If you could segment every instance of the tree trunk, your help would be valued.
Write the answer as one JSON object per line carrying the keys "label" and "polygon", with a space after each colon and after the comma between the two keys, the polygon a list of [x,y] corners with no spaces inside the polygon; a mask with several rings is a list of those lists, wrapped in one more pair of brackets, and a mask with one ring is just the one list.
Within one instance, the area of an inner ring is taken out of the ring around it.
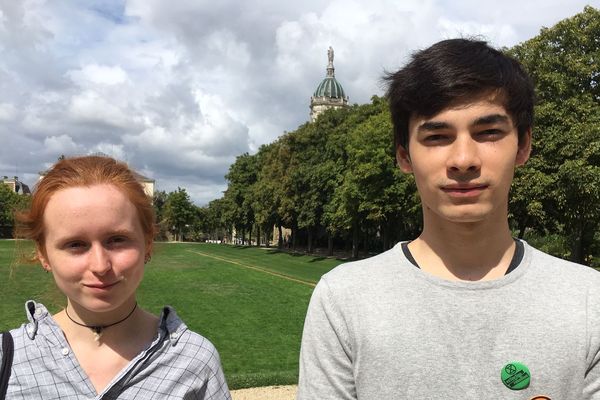
{"label": "tree trunk", "polygon": [[330,233],[328,233],[328,256],[333,256],[333,235]]}
{"label": "tree trunk", "polygon": [[270,230],[268,226],[264,228],[265,246],[268,248],[270,248],[270,246],[272,238],[272,234],[273,226],[270,226]]}
{"label": "tree trunk", "polygon": [[349,234],[346,231],[345,235],[344,244],[344,250],[346,254],[351,252],[351,249],[352,241]]}
{"label": "tree trunk", "polygon": [[369,255],[369,235],[368,231],[365,231],[363,237],[363,245],[365,257],[368,257]]}
{"label": "tree trunk", "polygon": [[278,248],[281,249],[283,248],[283,240],[282,225],[280,224],[277,225],[278,229],[278,235],[279,233],[278,243]]}
{"label": "tree trunk", "polygon": [[579,223],[577,229],[575,229],[572,236],[571,251],[571,260],[576,263],[583,264],[585,263],[585,233],[586,235],[585,222],[583,221],[578,221]]}
{"label": "tree trunk", "polygon": [[527,225],[529,218],[525,218],[524,220],[519,223],[519,225],[518,232],[519,230],[518,237],[519,239],[523,239],[524,237],[525,232],[527,228]]}
{"label": "tree trunk", "polygon": [[308,227],[307,230],[307,251],[309,254],[313,252],[312,243],[312,231],[311,227]]}
{"label": "tree trunk", "polygon": [[291,230],[292,240],[292,250],[295,251],[296,251],[296,243],[297,229],[294,225]]}
{"label": "tree trunk", "polygon": [[358,258],[359,246],[359,230],[357,221],[354,225],[353,229],[352,248],[352,258],[354,259]]}
{"label": "tree trunk", "polygon": [[383,224],[382,233],[383,251],[385,251],[389,249],[389,228],[387,223],[385,223]]}
{"label": "tree trunk", "polygon": [[260,247],[261,243],[261,232],[260,227],[257,223],[256,228],[256,232],[257,230],[256,236],[257,234],[256,246],[259,247]]}

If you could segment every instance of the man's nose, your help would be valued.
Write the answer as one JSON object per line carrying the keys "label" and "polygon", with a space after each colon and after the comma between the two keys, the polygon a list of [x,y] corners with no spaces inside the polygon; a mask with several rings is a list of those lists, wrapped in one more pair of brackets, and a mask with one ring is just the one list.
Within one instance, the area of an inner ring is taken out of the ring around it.
{"label": "man's nose", "polygon": [[471,135],[459,135],[450,147],[450,154],[447,161],[447,167],[449,171],[456,172],[478,171],[481,167],[481,162],[478,143],[469,136]]}

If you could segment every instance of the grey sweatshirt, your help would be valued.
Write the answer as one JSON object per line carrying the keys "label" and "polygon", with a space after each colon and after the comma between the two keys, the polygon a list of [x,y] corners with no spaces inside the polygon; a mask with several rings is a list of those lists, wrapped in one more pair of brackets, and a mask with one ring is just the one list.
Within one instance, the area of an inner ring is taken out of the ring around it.
{"label": "grey sweatshirt", "polygon": [[[368,259],[341,265],[323,276],[313,293],[306,318],[301,348],[298,399],[359,399],[363,400],[390,399],[441,399],[530,400],[542,395],[554,400],[600,399],[600,274],[590,268],[558,259],[538,251],[525,243],[522,263],[509,274],[497,280],[476,282],[446,281],[422,271],[407,260],[399,244],[389,251]],[[520,362],[529,368],[530,384],[526,389],[512,390],[501,379],[501,371],[512,362]]]}

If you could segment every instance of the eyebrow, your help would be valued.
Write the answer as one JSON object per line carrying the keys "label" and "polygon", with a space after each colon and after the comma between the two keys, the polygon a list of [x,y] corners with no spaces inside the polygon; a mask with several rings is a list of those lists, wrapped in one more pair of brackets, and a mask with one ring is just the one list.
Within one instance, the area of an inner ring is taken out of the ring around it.
{"label": "eyebrow", "polygon": [[[509,116],[502,114],[491,114],[476,119],[470,126],[477,126],[494,124],[501,123],[509,123]],[[429,132],[451,128],[451,125],[445,122],[439,121],[426,121],[417,128],[417,132]]]}
{"label": "eyebrow", "polygon": [[499,114],[492,114],[490,115],[484,116],[479,118],[474,121],[473,126],[486,125],[498,123],[508,123],[509,119],[507,115]]}
{"label": "eyebrow", "polygon": [[448,123],[435,121],[426,121],[417,128],[418,132],[426,132],[440,130],[449,128],[450,126]]}
{"label": "eyebrow", "polygon": [[134,234],[134,231],[126,229],[119,229],[111,231],[111,236],[118,235],[123,235],[125,236]]}
{"label": "eyebrow", "polygon": [[[86,240],[81,238],[85,236],[86,235],[74,234],[72,235],[68,235],[60,237],[60,235],[56,240],[59,242],[63,243],[67,243],[71,241],[80,240]],[[134,231],[126,229],[117,229],[109,232],[107,236],[130,236],[134,235]]]}

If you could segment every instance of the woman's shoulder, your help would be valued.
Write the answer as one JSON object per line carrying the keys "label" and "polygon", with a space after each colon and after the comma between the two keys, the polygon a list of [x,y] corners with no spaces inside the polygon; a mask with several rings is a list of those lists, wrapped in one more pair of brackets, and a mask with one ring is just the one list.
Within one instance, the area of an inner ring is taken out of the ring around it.
{"label": "woman's shoulder", "polygon": [[161,329],[165,329],[166,339],[169,343],[169,351],[173,353],[186,358],[191,363],[200,363],[214,370],[220,369],[220,358],[218,352],[213,344],[210,340],[199,333],[192,331],[183,321],[172,307],[166,306],[161,314],[160,321]]}

